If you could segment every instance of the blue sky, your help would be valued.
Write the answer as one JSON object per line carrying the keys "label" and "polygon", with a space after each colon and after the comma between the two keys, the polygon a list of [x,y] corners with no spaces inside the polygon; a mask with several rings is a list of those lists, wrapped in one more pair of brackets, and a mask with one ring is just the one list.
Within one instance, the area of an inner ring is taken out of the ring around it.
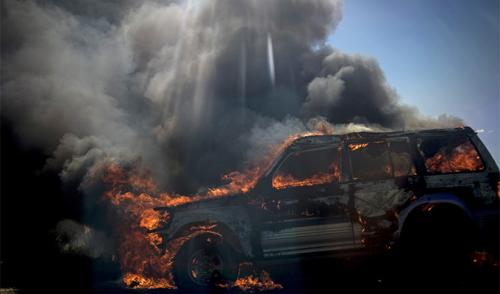
{"label": "blue sky", "polygon": [[391,0],[368,1],[364,0],[344,0],[343,9],[343,19],[328,40],[335,47],[348,53],[358,53],[376,58],[384,72],[389,83],[399,94],[403,103],[417,106],[423,114],[433,116],[445,113],[461,117],[471,128],[484,130],[480,135],[499,165],[500,163],[500,81],[499,0],[460,1],[444,0],[415,0],[411,1]]}

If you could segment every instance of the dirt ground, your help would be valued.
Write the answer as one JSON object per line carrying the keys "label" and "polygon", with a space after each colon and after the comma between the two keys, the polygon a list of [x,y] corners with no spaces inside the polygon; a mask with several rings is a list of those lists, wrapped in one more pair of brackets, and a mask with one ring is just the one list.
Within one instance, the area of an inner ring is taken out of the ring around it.
{"label": "dirt ground", "polygon": [[[500,273],[498,265],[481,265],[473,264],[469,267],[462,269],[458,275],[450,276],[445,273],[429,275],[430,269],[422,268],[411,270],[403,270],[404,266],[399,265],[397,258],[384,256],[375,258],[361,258],[339,259],[310,262],[296,262],[291,264],[268,266],[266,269],[270,274],[274,281],[282,285],[283,289],[264,291],[268,293],[370,293],[496,293],[500,293]],[[117,282],[105,282],[94,287],[97,293],[191,293],[182,289],[176,290],[138,290],[122,288]],[[246,291],[234,289],[228,291],[223,289],[215,289],[204,292],[216,293],[236,293],[261,292],[257,289]]]}

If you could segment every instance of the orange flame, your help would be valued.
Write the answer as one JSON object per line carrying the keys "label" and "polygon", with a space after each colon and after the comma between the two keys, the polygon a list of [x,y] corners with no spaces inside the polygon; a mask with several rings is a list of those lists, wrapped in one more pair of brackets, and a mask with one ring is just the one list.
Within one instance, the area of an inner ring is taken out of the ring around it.
{"label": "orange flame", "polygon": [[284,287],[281,284],[277,283],[272,280],[267,272],[263,270],[258,275],[255,268],[253,264],[249,262],[242,262],[239,266],[239,271],[237,280],[232,283],[222,284],[218,284],[219,288],[231,289],[238,288],[239,290],[252,292],[259,291],[265,291],[281,289]]}
{"label": "orange flame", "polygon": [[150,230],[152,230],[158,227],[161,221],[161,217],[160,212],[157,211],[152,209],[145,209],[141,215],[139,225],[141,227]]}
{"label": "orange flame", "polygon": [[296,140],[300,138],[328,134],[326,129],[322,129],[319,131],[315,131],[299,133],[291,135],[285,139],[282,143],[277,146],[271,147],[267,156],[262,159],[259,163],[256,163],[254,167],[248,169],[244,172],[233,171],[221,177],[223,181],[228,181],[229,183],[223,186],[209,189],[207,196],[223,196],[241,193],[246,193],[256,186],[255,185],[264,172],[268,170],[273,163],[275,158],[278,156]]}
{"label": "orange flame", "polygon": [[363,143],[361,144],[349,144],[348,146],[351,151],[356,151],[356,150],[364,148],[368,146],[368,143]]}
{"label": "orange flame", "polygon": [[208,196],[223,196],[233,194],[242,193],[246,193],[252,189],[263,172],[261,166],[256,166],[255,168],[249,169],[244,173],[234,171],[227,174],[222,177],[222,180],[230,182],[224,186],[209,189]]}
{"label": "orange flame", "polygon": [[500,199],[500,181],[498,181],[497,186],[497,195]]}
{"label": "orange flame", "polygon": [[321,172],[310,177],[305,179],[295,179],[292,175],[278,174],[274,176],[272,180],[272,184],[273,188],[278,189],[282,189],[290,187],[307,186],[311,186],[330,183],[335,180],[339,181],[340,173],[338,166],[333,162],[329,168],[330,172],[326,173],[325,172]]}
{"label": "orange flame", "polygon": [[252,274],[245,277],[239,278],[234,282],[233,287],[236,287],[243,291],[251,291],[258,290],[258,291],[283,289],[283,287],[281,284],[274,282],[266,271],[262,271],[260,275],[256,276]]}
{"label": "orange flame", "polygon": [[429,173],[449,173],[469,171],[476,171],[484,169],[484,166],[479,155],[473,145],[469,142],[466,142],[454,148],[448,155],[444,147],[432,157],[425,160],[425,165]]}
{"label": "orange flame", "polygon": [[[126,286],[134,288],[175,288],[171,271],[174,257],[185,242],[201,234],[209,232],[216,234],[213,230],[213,226],[201,226],[193,228],[183,236],[177,238],[170,241],[163,252],[160,248],[164,238],[159,234],[150,232],[168,220],[168,214],[154,210],[155,207],[170,207],[214,197],[221,197],[250,191],[264,172],[273,164],[274,158],[280,154],[295,140],[302,137],[324,134],[325,130],[291,135],[281,144],[272,148],[267,157],[244,172],[230,172],[221,178],[229,183],[220,187],[212,188],[204,195],[195,195],[187,196],[160,192],[150,172],[135,165],[128,169],[123,168],[115,162],[104,162],[94,168],[91,172],[92,180],[99,176],[108,189],[104,194],[104,199],[118,209],[120,218],[116,226],[120,243],[118,251],[121,268],[124,274],[123,281]],[[276,289],[282,287],[270,279],[266,273],[261,275],[258,279],[252,276],[236,281],[235,286],[244,289]],[[327,176],[332,179],[332,174]]]}

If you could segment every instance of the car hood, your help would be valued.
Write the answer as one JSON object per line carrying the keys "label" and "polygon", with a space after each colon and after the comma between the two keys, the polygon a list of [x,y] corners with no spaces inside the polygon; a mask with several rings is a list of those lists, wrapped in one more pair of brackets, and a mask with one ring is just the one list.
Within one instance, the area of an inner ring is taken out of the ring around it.
{"label": "car hood", "polygon": [[[192,209],[205,208],[219,207],[224,206],[230,206],[238,204],[244,203],[248,200],[249,196],[248,194],[234,194],[230,195],[217,197],[211,197],[203,199],[197,200],[179,205],[165,208],[169,211],[180,211]],[[164,207],[159,207],[156,209],[161,209]]]}

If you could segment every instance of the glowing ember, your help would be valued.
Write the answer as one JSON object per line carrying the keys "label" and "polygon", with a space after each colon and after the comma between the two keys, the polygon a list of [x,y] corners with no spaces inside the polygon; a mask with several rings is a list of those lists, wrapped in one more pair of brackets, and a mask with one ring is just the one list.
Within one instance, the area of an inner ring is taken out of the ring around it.
{"label": "glowing ember", "polygon": [[498,258],[496,258],[491,254],[484,250],[474,250],[470,257],[471,257],[472,262],[477,266],[485,266],[498,267],[499,263]]}
{"label": "glowing ember", "polygon": [[368,146],[368,143],[364,143],[360,144],[349,144],[348,146],[351,151],[353,151],[364,148]]}
{"label": "glowing ember", "polygon": [[424,204],[426,205],[422,206],[421,210],[425,212],[430,212],[434,209],[435,205],[431,203],[427,203],[429,204]]}

